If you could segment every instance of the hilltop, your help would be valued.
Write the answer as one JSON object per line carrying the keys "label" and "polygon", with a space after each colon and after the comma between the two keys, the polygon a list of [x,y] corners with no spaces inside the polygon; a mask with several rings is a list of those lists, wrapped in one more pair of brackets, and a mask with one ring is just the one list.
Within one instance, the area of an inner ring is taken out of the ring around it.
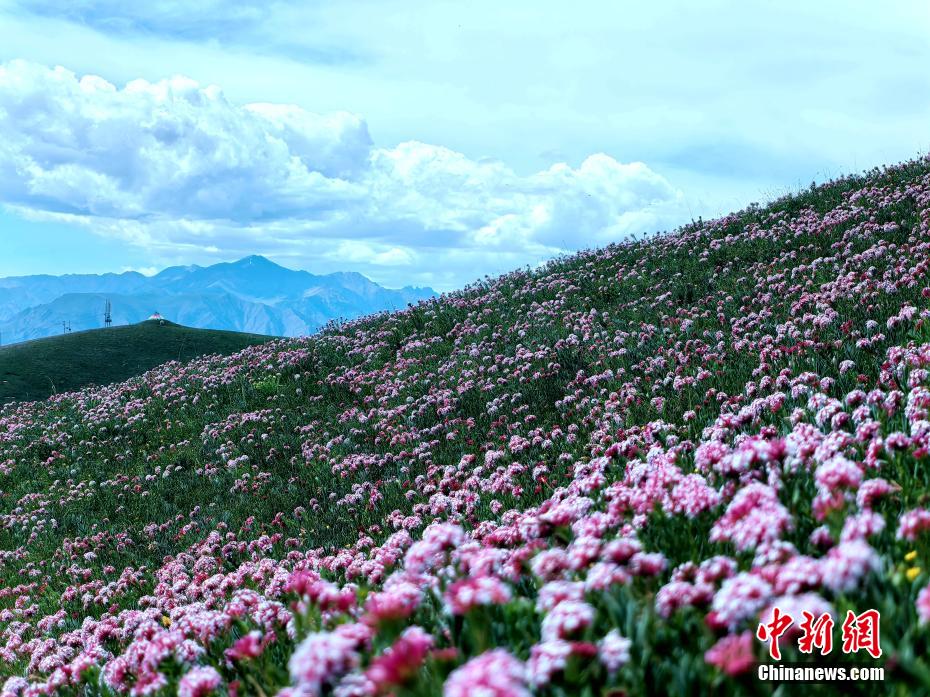
{"label": "hilltop", "polygon": [[76,332],[17,344],[0,348],[0,404],[14,400],[39,400],[57,393],[76,391],[90,385],[104,385],[129,379],[170,361],[187,361],[208,354],[230,355],[252,345],[268,342],[272,337],[234,332],[195,329],[164,321],[144,321],[135,325]]}
{"label": "hilltop", "polygon": [[[833,622],[833,652],[800,653],[796,632],[781,637],[783,661],[884,670],[882,682],[805,684],[808,694],[926,694],[930,689],[930,475],[926,464],[930,446],[930,160],[923,159],[846,178],[671,233],[582,252],[411,306],[328,327],[314,336],[255,345],[235,355],[162,365],[136,380],[0,410],[0,664],[13,675],[4,695],[36,694],[349,695],[773,695],[784,689],[755,679],[754,666],[775,648],[755,635],[778,611]],[[844,636],[861,632],[864,648],[841,651]]]}

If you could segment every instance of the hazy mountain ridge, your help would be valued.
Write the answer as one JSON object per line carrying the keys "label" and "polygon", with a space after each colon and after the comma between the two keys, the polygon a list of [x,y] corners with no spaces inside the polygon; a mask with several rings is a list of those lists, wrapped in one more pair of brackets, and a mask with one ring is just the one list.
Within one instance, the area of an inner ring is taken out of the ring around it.
{"label": "hazy mountain ridge", "polygon": [[95,275],[33,276],[0,278],[0,329],[4,345],[62,333],[62,322],[69,322],[72,331],[102,327],[105,300],[112,301],[114,326],[141,322],[157,311],[167,319],[192,327],[232,330],[266,335],[295,336],[311,333],[332,319],[351,318],[383,310],[398,309],[436,294],[428,288],[387,289],[356,273],[337,273],[322,275],[288,269],[257,255],[234,262],[206,266],[170,267],[151,277],[134,272]]}

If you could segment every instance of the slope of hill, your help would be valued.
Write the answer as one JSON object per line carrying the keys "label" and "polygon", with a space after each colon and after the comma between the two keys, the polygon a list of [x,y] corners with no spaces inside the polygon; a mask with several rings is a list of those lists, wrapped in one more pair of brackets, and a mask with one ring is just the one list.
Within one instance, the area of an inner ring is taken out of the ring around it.
{"label": "slope of hill", "polygon": [[62,321],[68,321],[75,330],[98,328],[102,325],[104,302],[109,299],[113,305],[113,320],[116,325],[136,324],[156,310],[169,319],[188,326],[283,336],[298,336],[312,333],[333,319],[349,319],[379,311],[401,309],[414,302],[434,296],[435,292],[428,288],[386,289],[357,273],[335,273],[321,276],[285,268],[259,256],[252,256],[233,263],[222,263],[207,267],[193,266],[169,268],[150,278],[134,272],[98,275],[35,276],[0,278],[0,332],[6,344],[52,335],[59,331]]}
{"label": "slope of hill", "polygon": [[[580,253],[531,272],[517,272],[411,308],[329,327],[314,337],[253,346],[234,356],[164,366],[135,381],[0,410],[0,664],[12,675],[4,693],[128,694],[371,695],[729,695],[782,694],[753,672],[776,645],[755,639],[779,608],[800,628],[807,610],[821,629],[812,655],[800,653],[796,631],[781,636],[782,660],[848,669],[881,668],[883,682],[805,684],[805,694],[926,694],[930,689],[930,523],[927,458],[930,447],[930,160],[921,160],[847,179],[663,236]],[[820,656],[828,629],[833,651]]]}
{"label": "slope of hill", "polygon": [[272,337],[222,331],[193,329],[168,322],[146,321],[136,325],[80,332],[41,339],[0,348],[0,404],[15,400],[39,400],[56,393],[76,391],[90,385],[104,385],[129,379],[170,361],[186,361],[208,354],[229,355],[253,345],[268,342]]}

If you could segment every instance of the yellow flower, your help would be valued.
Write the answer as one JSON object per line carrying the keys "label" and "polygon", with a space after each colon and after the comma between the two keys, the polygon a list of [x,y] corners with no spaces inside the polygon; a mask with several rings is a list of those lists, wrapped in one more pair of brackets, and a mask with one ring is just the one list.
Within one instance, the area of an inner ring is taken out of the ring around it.
{"label": "yellow flower", "polygon": [[915,551],[909,551],[904,557],[905,561],[911,562],[912,561],[917,557],[917,552]]}
{"label": "yellow flower", "polygon": [[172,623],[172,621],[169,616],[164,615],[161,620],[162,623],[165,628],[170,627]]}
{"label": "yellow flower", "polygon": [[906,572],[906,576],[909,581],[913,581],[921,572],[920,567],[911,567]]}

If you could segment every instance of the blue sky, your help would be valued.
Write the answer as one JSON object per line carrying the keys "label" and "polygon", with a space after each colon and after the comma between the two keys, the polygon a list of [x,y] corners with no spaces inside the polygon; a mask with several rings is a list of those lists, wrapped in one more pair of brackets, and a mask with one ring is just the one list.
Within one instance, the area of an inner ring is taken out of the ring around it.
{"label": "blue sky", "polygon": [[549,2],[545,0],[396,2],[392,0],[183,2],[179,0],[127,3],[116,0],[0,0],[0,275],[154,269],[177,263],[207,263],[260,253],[287,265],[319,272],[355,269],[386,285],[419,284],[448,289],[567,251],[677,226],[693,217],[718,215],[834,176],[927,153],[930,145],[930,6],[923,2]]}

